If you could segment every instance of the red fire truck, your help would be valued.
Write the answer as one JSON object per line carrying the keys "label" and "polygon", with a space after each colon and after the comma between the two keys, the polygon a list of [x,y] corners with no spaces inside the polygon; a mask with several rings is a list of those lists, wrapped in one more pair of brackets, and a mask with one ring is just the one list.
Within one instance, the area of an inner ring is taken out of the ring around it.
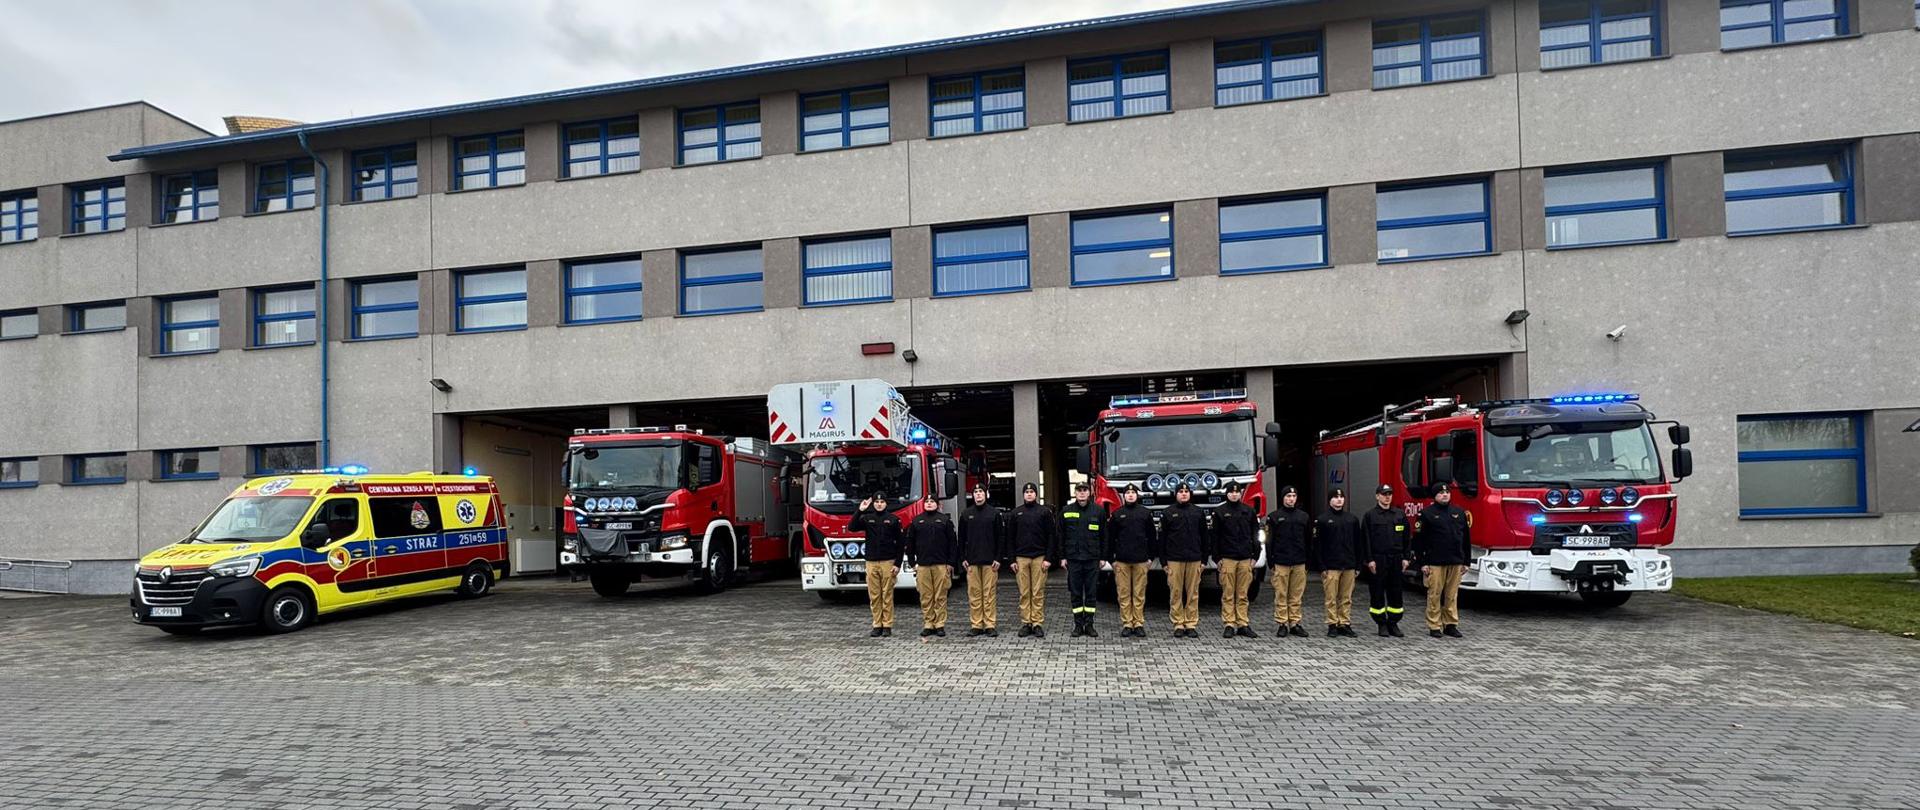
{"label": "red fire truck", "polygon": [[1206,509],[1225,503],[1225,485],[1236,481],[1247,487],[1242,499],[1261,515],[1267,511],[1263,489],[1263,470],[1278,457],[1277,424],[1269,423],[1264,438],[1255,430],[1256,408],[1241,388],[1222,390],[1114,397],[1087,433],[1087,444],[1077,448],[1076,466],[1091,479],[1093,498],[1111,509],[1118,509],[1127,484],[1139,486],[1142,504],[1155,511],[1172,504],[1175,487],[1184,482],[1192,489],[1193,502]]}
{"label": "red fire truck", "polygon": [[[1452,398],[1431,398],[1384,408],[1379,415],[1322,434],[1312,457],[1313,510],[1324,508],[1326,493],[1332,486],[1346,489],[1356,512],[1371,508],[1371,491],[1380,483],[1390,483],[1410,514],[1430,503],[1433,485],[1448,481],[1455,491],[1453,503],[1468,511],[1474,548],[1461,587],[1485,591],[1575,594],[1599,607],[1622,605],[1634,591],[1670,591],[1674,573],[1670,558],[1659,550],[1675,541],[1678,501],[1672,484],[1693,473],[1686,426],[1657,420],[1632,394],[1603,393],[1463,404]],[[1663,470],[1652,427],[1665,424],[1672,448],[1670,468]]]}
{"label": "red fire truck", "polygon": [[[866,591],[864,537],[849,526],[861,500],[874,493],[885,492],[890,509],[906,524],[921,512],[926,493],[933,492],[949,515],[958,515],[966,467],[954,442],[909,415],[907,405],[893,386],[879,379],[786,384],[774,387],[768,396],[769,434],[774,446],[804,449],[804,538],[800,554],[802,587],[834,602],[850,592]],[[896,587],[905,589],[917,586],[915,569],[902,567]]]}
{"label": "red fire truck", "polygon": [[565,471],[568,487],[563,512],[561,565],[577,575],[584,574],[600,596],[619,596],[641,577],[689,579],[708,592],[718,592],[748,570],[790,563],[796,558],[800,540],[796,493],[781,472],[798,458],[755,438],[728,439],[679,426],[576,430],[569,443]]}

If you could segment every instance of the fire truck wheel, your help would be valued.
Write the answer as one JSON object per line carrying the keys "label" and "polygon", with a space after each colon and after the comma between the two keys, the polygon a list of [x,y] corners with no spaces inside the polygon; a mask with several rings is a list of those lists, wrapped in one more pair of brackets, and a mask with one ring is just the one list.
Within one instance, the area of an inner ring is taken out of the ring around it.
{"label": "fire truck wheel", "polygon": [[613,598],[625,595],[631,583],[629,576],[623,571],[611,570],[595,570],[590,573],[590,580],[593,590],[602,597]]}
{"label": "fire truck wheel", "polygon": [[312,622],[314,611],[311,599],[300,589],[290,586],[283,586],[270,593],[263,604],[261,624],[266,632],[276,634],[297,631]]}
{"label": "fire truck wheel", "polygon": [[725,589],[732,579],[734,569],[731,539],[723,535],[716,534],[713,542],[709,543],[708,556],[699,581],[699,588],[706,593],[717,593]]}
{"label": "fire truck wheel", "polygon": [[1597,609],[1606,609],[1618,607],[1625,604],[1631,596],[1632,592],[1618,591],[1585,591],[1580,594],[1583,601],[1590,607]]}
{"label": "fire truck wheel", "polygon": [[493,583],[491,566],[483,562],[477,562],[472,564],[463,572],[461,582],[456,591],[458,595],[464,598],[476,598],[487,595],[491,590]]}

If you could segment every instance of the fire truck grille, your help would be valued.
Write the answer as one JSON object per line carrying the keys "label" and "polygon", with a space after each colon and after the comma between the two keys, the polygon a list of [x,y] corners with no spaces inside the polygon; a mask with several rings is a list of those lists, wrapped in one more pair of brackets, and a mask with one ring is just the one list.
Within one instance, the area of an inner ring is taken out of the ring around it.
{"label": "fire truck grille", "polygon": [[136,580],[142,602],[148,605],[161,606],[185,605],[191,602],[198,587],[208,576],[205,571],[173,572],[168,580],[163,583],[158,572],[143,571],[137,575]]}

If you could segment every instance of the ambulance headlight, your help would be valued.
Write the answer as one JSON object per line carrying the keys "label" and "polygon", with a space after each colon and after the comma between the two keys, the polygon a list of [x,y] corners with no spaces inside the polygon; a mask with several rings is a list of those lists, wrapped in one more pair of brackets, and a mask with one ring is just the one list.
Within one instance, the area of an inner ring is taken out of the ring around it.
{"label": "ambulance headlight", "polygon": [[1158,491],[1162,490],[1165,484],[1165,480],[1161,474],[1151,474],[1146,480],[1146,488],[1150,491]]}
{"label": "ambulance headlight", "polygon": [[261,559],[257,556],[251,556],[232,560],[225,561],[209,566],[208,571],[212,576],[221,577],[243,577],[250,576],[258,569]]}

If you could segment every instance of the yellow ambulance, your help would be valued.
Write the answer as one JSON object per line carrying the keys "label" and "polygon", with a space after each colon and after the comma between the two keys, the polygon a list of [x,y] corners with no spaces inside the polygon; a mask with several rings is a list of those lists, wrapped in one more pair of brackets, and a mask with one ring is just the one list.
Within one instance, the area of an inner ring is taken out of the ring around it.
{"label": "yellow ambulance", "polygon": [[448,589],[468,597],[484,596],[507,569],[507,545],[503,510],[495,483],[483,476],[431,474],[369,475],[361,468],[349,467],[256,478],[241,486],[184,539],[150,553],[139,561],[130,600],[134,621],[177,634],[190,634],[207,627],[257,624],[274,633],[292,632],[333,611]]}

